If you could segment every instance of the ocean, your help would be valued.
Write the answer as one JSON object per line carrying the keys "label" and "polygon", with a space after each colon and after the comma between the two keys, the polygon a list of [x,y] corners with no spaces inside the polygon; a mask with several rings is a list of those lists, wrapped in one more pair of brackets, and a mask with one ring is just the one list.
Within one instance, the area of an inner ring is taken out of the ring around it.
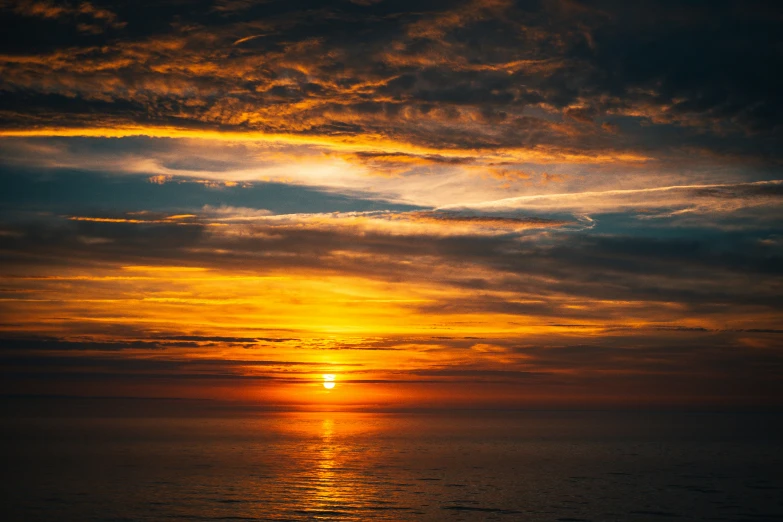
{"label": "ocean", "polygon": [[5,414],[0,431],[4,521],[334,520],[338,521],[407,520],[633,521],[690,520],[767,522],[783,520],[783,417],[776,413],[565,411],[368,413],[232,411],[221,415],[213,409],[201,415],[193,413],[172,415],[114,414]]}

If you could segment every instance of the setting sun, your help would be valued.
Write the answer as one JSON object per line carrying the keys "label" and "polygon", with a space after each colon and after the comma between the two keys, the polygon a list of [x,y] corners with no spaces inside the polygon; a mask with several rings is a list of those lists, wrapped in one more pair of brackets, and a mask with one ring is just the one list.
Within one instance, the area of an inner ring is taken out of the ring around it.
{"label": "setting sun", "polygon": [[334,388],[336,383],[335,382],[335,375],[333,374],[323,374],[323,385],[326,389],[330,390]]}

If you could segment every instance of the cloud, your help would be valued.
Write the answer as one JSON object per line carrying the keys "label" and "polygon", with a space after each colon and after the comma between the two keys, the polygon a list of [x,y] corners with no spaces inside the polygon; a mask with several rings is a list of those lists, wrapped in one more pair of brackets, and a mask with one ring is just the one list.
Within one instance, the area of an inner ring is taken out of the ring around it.
{"label": "cloud", "polygon": [[669,217],[687,212],[712,214],[719,213],[731,213],[745,208],[758,207],[777,207],[783,191],[783,180],[770,180],[748,183],[663,186],[633,189],[622,189],[553,194],[542,194],[527,196],[521,196],[463,206],[458,204],[446,206],[443,210],[457,209],[492,210],[563,211],[589,213],[599,213],[636,211],[642,213],[644,218]]}
{"label": "cloud", "polygon": [[[671,164],[636,162],[630,159],[596,163],[569,156],[561,156],[562,164],[531,151],[520,157],[513,151],[496,151],[490,154],[467,151],[433,155],[408,152],[349,151],[304,145],[188,139],[123,138],[115,141],[96,138],[0,140],[0,150],[3,154],[3,179],[18,178],[9,190],[34,192],[41,184],[30,182],[29,177],[65,184],[66,179],[106,178],[106,184],[135,184],[134,177],[142,175],[146,183],[162,184],[167,190],[133,188],[130,193],[114,191],[108,197],[125,198],[144,191],[157,203],[164,194],[190,206],[199,197],[204,205],[224,202],[227,206],[248,206],[254,201],[265,201],[267,209],[280,208],[284,203],[291,209],[296,198],[268,197],[274,192],[309,192],[310,207],[343,210],[355,204],[363,207],[388,208],[397,206],[495,208],[519,206],[534,211],[593,213],[627,209],[632,206],[647,210],[648,217],[682,210],[704,212],[718,204],[747,206],[751,199],[718,194],[762,176],[771,188],[776,173],[726,166],[717,167],[712,162]],[[224,192],[220,195],[196,196],[193,183]],[[696,198],[694,205],[689,205],[689,187]],[[770,200],[759,195],[754,200],[759,204]],[[327,206],[313,200],[329,201]],[[284,185],[304,187],[299,190]]]}
{"label": "cloud", "polygon": [[[253,295],[189,290],[212,280],[239,278],[292,277],[299,273],[306,281],[314,274],[384,283],[404,281],[412,287],[402,295],[387,298],[396,305],[424,317],[491,316],[502,322],[515,320],[558,323],[567,317],[569,321],[670,322],[681,314],[702,318],[707,327],[723,320],[748,321],[757,316],[763,324],[747,323],[745,328],[771,328],[767,318],[779,312],[775,283],[780,278],[783,255],[779,244],[719,230],[704,237],[647,237],[638,234],[585,234],[584,229],[564,227],[562,222],[531,218],[425,212],[388,212],[282,215],[206,213],[193,217],[166,221],[151,215],[134,219],[84,220],[61,219],[6,226],[2,256],[5,274],[18,276],[54,270],[80,271],[104,265],[112,277],[121,266],[140,265],[140,269],[123,270],[131,287],[139,281],[181,277],[184,294],[145,295],[145,306],[206,306],[204,294],[212,305],[254,307]],[[30,285],[48,287],[49,282],[23,278],[19,282],[21,295],[2,305],[26,300],[23,289]],[[103,287],[109,299],[118,283],[110,278]],[[93,274],[96,285],[102,285],[100,274]],[[382,296],[359,298],[386,301]],[[93,238],[87,251],[84,238]]]}
{"label": "cloud", "polygon": [[[664,2],[631,8],[609,1],[590,6],[566,2],[518,4],[507,2],[464,2],[449,6],[437,2],[355,5],[272,6],[252,3],[216,8],[218,16],[204,16],[205,9],[182,13],[172,4],[132,10],[120,4],[98,9],[87,3],[59,5],[40,3],[6,4],[13,43],[0,58],[3,98],[0,117],[5,133],[100,135],[164,135],[232,132],[259,140],[266,136],[330,144],[370,140],[394,153],[413,146],[433,155],[454,149],[544,151],[554,157],[667,156],[671,145],[723,152],[727,135],[733,139],[733,153],[749,160],[779,162],[780,108],[776,95],[782,79],[774,73],[781,58],[776,50],[778,15],[762,2],[752,2],[739,11],[731,1],[680,8]],[[74,24],[75,34],[62,27],[34,45],[27,41],[53,19]],[[678,140],[662,138],[671,127],[678,129]],[[107,32],[84,38],[77,34],[106,28]],[[743,23],[740,31],[730,23],[738,17]],[[77,17],[91,20],[79,27]]]}
{"label": "cloud", "polygon": [[125,27],[126,23],[118,20],[116,14],[109,10],[95,7],[91,2],[69,3],[56,3],[44,0],[24,2],[6,0],[0,6],[20,16],[74,22],[78,31],[90,34],[99,34],[108,28],[119,29]]}
{"label": "cloud", "polygon": [[[712,394],[715,400],[735,402],[781,392],[778,375],[782,360],[779,350],[743,348],[744,339],[733,331],[699,331],[692,329],[672,329],[663,337],[651,327],[632,333],[612,333],[610,329],[583,342],[574,342],[573,335],[523,336],[496,338],[384,338],[376,341],[406,352],[408,359],[413,354],[440,354],[440,358],[403,369],[380,360],[369,364],[340,363],[333,365],[299,359],[289,352],[286,359],[225,357],[216,358],[203,355],[207,346],[189,352],[172,348],[153,357],[139,355],[153,352],[135,349],[135,356],[124,352],[107,352],[84,341],[78,358],[68,352],[80,343],[58,339],[1,339],[3,351],[0,355],[5,383],[28,381],[44,383],[100,382],[129,383],[141,389],[167,382],[176,389],[177,383],[193,382],[207,387],[213,382],[240,383],[244,381],[297,387],[300,397],[324,371],[339,372],[340,386],[375,385],[400,387],[423,386],[459,396],[459,387],[478,385],[483,387],[508,386],[513,390],[548,394],[556,390],[563,401],[575,393],[587,398],[606,400],[606,394],[641,393],[664,402],[673,398],[671,391],[682,400]],[[45,350],[24,350],[23,342],[44,343]],[[493,392],[495,404],[505,404],[503,396]],[[540,400],[534,393],[526,399],[535,402]],[[724,392],[730,383],[733,395]],[[418,345],[418,351],[411,351],[412,345]]]}

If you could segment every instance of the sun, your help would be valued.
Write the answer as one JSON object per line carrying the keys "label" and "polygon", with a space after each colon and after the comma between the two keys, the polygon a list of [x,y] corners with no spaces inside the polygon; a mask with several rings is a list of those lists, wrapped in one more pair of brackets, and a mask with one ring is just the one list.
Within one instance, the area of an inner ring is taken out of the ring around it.
{"label": "sun", "polygon": [[335,375],[333,374],[323,374],[323,385],[326,389],[330,390],[334,388],[336,383],[335,382]]}

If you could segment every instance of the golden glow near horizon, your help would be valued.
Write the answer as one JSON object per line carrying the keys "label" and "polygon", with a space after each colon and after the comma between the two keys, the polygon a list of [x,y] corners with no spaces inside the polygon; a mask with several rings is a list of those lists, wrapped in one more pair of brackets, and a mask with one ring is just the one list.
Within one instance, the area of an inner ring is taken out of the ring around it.
{"label": "golden glow near horizon", "polygon": [[[62,269],[55,273],[18,267],[15,274],[3,277],[4,295],[0,301],[5,321],[0,332],[33,331],[44,338],[35,345],[41,354],[72,359],[74,366],[64,371],[78,375],[80,359],[89,371],[110,371],[121,376],[111,387],[117,393],[162,393],[176,396],[221,397],[306,405],[390,404],[499,402],[565,400],[558,382],[569,379],[572,403],[590,390],[587,383],[600,378],[607,403],[613,380],[619,388],[654,377],[657,371],[624,347],[632,339],[672,340],[732,335],[750,350],[765,350],[774,347],[774,333],[765,333],[776,317],[734,308],[730,314],[704,313],[683,317],[683,304],[645,300],[631,294],[620,300],[573,295],[546,278],[520,280],[478,265],[471,267],[448,257],[374,255],[341,249],[328,254],[332,266],[342,266],[340,274],[326,274],[307,266],[248,271],[242,267],[123,264],[115,267]],[[317,374],[324,391],[334,391],[338,374],[356,383],[343,393],[317,396],[306,391],[313,381],[313,369],[326,365],[333,371]],[[569,346],[595,346],[603,358],[581,361]],[[404,284],[377,277],[375,270],[393,270]],[[165,390],[146,376],[149,372],[172,379]],[[90,381],[60,389],[79,394],[92,389]],[[221,376],[195,386],[201,374]],[[470,398],[464,394],[466,378],[474,385]],[[150,370],[123,372],[131,363]],[[478,294],[470,287],[480,280],[485,288]],[[574,355],[558,356],[558,345]],[[721,333],[733,321],[735,333]]]}

